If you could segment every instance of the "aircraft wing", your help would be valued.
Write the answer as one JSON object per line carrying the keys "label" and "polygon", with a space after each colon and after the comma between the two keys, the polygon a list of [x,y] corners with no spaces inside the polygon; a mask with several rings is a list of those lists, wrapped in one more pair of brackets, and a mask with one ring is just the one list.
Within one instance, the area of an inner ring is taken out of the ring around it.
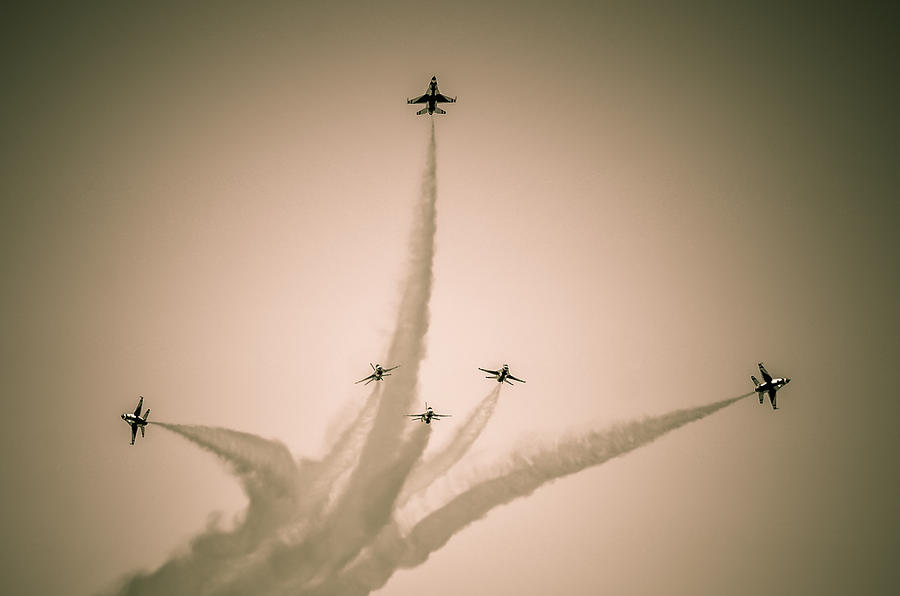
{"label": "aircraft wing", "polygon": [[138,404],[135,410],[134,411],[134,415],[140,417],[141,410],[143,401],[143,396],[141,396]]}
{"label": "aircraft wing", "polygon": [[452,103],[456,102],[456,98],[450,98],[442,94],[438,93],[435,96],[435,101],[439,103]]}
{"label": "aircraft wing", "polygon": [[526,381],[513,376],[514,375],[508,374],[510,375],[507,375],[509,379],[523,383],[527,382]]}
{"label": "aircraft wing", "polygon": [[369,384],[367,383],[370,382],[375,379],[376,376],[377,375],[373,374],[359,380],[354,383],[355,385],[364,381],[369,381],[365,384]]}
{"label": "aircraft wing", "polygon": [[484,372],[495,375],[499,375],[501,371],[497,370],[492,370],[481,368],[479,367],[478,369]]}
{"label": "aircraft wing", "polygon": [[390,368],[384,368],[383,370],[384,372],[388,372],[394,370],[394,369],[399,368],[400,365],[395,366]]}
{"label": "aircraft wing", "polygon": [[410,414],[406,416],[413,418],[411,419],[414,419],[424,420],[424,414]]}
{"label": "aircraft wing", "polygon": [[772,405],[774,409],[776,406],[776,394],[777,390],[775,389],[769,389],[768,393],[770,400],[771,405]]}
{"label": "aircraft wing", "polygon": [[771,382],[772,380],[772,376],[768,373],[763,364],[762,362],[758,363],[758,364],[761,375],[762,375],[765,382]]}
{"label": "aircraft wing", "polygon": [[137,429],[137,425],[132,423],[131,428],[131,444],[134,445],[136,436]]}
{"label": "aircraft wing", "polygon": [[435,419],[439,419],[445,417],[452,417],[452,415],[440,414],[432,414],[432,418]]}
{"label": "aircraft wing", "polygon": [[408,104],[414,104],[427,103],[429,95],[427,94],[426,94],[414,99],[409,99],[407,100]]}

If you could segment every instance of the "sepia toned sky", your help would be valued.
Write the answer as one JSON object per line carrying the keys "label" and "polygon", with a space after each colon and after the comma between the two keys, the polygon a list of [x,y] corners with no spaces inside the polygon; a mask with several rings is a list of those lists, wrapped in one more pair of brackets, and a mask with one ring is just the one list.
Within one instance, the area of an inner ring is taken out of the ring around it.
{"label": "sepia toned sky", "polygon": [[[354,382],[386,358],[431,123],[404,100],[423,93],[432,74],[456,102],[435,120],[437,160],[437,248],[427,354],[420,393],[454,425],[492,388],[476,369],[506,363],[528,384],[504,388],[494,417],[462,468],[495,460],[534,440],[726,399],[749,391],[758,360],[793,382],[779,393],[777,413],[748,398],[623,457],[563,479],[487,514],[416,568],[399,571],[378,594],[505,594],[890,593],[899,580],[900,506],[895,360],[898,354],[898,93],[894,9],[875,7],[764,8],[716,3],[441,2],[365,3],[290,2],[16,7],[3,9],[2,201],[3,525],[2,586],[10,594],[88,594],[108,589],[130,572],[157,568],[211,522],[232,523],[247,501],[219,460],[153,424],[133,448],[120,415],[143,395],[155,421],[222,426],[281,440],[298,456],[315,457],[370,394]],[[434,428],[430,449],[439,448],[443,427]]]}

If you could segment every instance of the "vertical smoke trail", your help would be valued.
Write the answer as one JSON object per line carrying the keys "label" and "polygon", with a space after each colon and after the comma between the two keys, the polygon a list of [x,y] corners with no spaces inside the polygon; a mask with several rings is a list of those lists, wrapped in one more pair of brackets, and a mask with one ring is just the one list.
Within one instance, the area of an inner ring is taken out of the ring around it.
{"label": "vertical smoke trail", "polygon": [[397,568],[417,566],[427,560],[430,554],[445,545],[451,537],[498,506],[528,495],[545,483],[607,461],[651,442],[661,436],[690,422],[698,420],[751,394],[744,395],[707,405],[632,422],[560,441],[555,447],[542,449],[532,454],[515,454],[499,473],[476,484],[418,522],[406,537],[401,536],[395,526],[385,529],[368,551],[340,576],[311,590],[307,594],[365,594],[384,585]]}
{"label": "vertical smoke trail", "polygon": [[407,502],[409,498],[429,486],[438,478],[442,476],[458,462],[469,450],[481,433],[492,416],[499,398],[501,384],[496,384],[489,394],[482,400],[468,418],[459,428],[447,447],[439,453],[426,460],[421,461],[414,469],[404,486],[403,491],[397,501],[399,507]]}
{"label": "vertical smoke trail", "polygon": [[[360,457],[334,507],[313,533],[298,543],[275,545],[272,552],[252,572],[244,574],[239,583],[229,586],[228,593],[285,591],[290,594],[317,575],[334,573],[355,557],[390,519],[399,493],[412,467],[421,456],[427,443],[430,428],[423,425],[406,438],[409,424],[404,415],[416,400],[419,366],[426,353],[425,337],[429,326],[429,304],[432,290],[437,188],[436,179],[436,143],[434,126],[432,122],[417,214],[413,217],[413,228],[410,241],[408,271],[403,287],[396,326],[388,353],[389,365],[403,364],[402,374],[395,375],[384,384],[371,429],[360,452]],[[325,460],[340,459],[339,453],[352,454],[338,447]],[[323,466],[325,473],[336,468]]]}
{"label": "vertical smoke trail", "polygon": [[402,374],[395,375],[386,386],[367,447],[381,446],[378,453],[368,447],[363,454],[375,459],[386,450],[393,450],[404,429],[406,420],[397,414],[406,414],[416,400],[416,392],[420,362],[426,355],[425,337],[429,326],[429,307],[433,278],[433,262],[435,250],[437,182],[436,177],[436,142],[434,126],[432,121],[417,211],[413,219],[413,228],[410,240],[408,270],[397,315],[397,323],[388,352],[388,361],[392,364],[403,364]]}
{"label": "vertical smoke trail", "polygon": [[[429,324],[429,304],[432,290],[437,188],[436,183],[436,146],[434,126],[432,122],[419,203],[419,212],[415,218],[410,244],[410,263],[397,318],[397,326],[388,352],[390,364],[403,364],[403,374],[394,375],[385,386],[372,429],[361,452],[360,459],[348,482],[343,498],[346,502],[336,504],[335,512],[344,517],[341,522],[362,528],[365,536],[375,532],[389,520],[394,502],[402,486],[402,480],[390,490],[379,494],[377,499],[373,498],[373,487],[384,487],[384,478],[393,476],[396,471],[413,465],[424,449],[428,436],[421,428],[410,441],[404,442],[409,421],[404,416],[416,398],[419,366],[426,353],[425,338]],[[345,545],[356,552],[364,545],[353,540]],[[370,496],[357,504],[358,495]]]}

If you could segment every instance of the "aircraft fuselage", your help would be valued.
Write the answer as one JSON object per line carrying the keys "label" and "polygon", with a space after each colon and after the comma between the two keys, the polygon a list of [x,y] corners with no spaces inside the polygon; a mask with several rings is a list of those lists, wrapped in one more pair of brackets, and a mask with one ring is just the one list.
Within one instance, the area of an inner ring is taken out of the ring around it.
{"label": "aircraft fuselage", "polygon": [[767,392],[772,389],[777,390],[787,384],[791,380],[787,378],[774,378],[768,382],[764,382],[758,385],[755,389],[757,393],[763,393]]}
{"label": "aircraft fuselage", "polygon": [[436,108],[437,104],[436,94],[437,92],[437,82],[433,79],[429,86],[429,90],[427,103],[428,113],[429,115],[433,114]]}
{"label": "aircraft fuselage", "polygon": [[122,420],[131,425],[145,426],[149,423],[146,420],[140,417],[133,414],[122,414]]}
{"label": "aircraft fuselage", "polygon": [[509,372],[508,368],[504,367],[504,368],[500,370],[500,374],[497,377],[497,382],[501,383],[505,382],[508,376],[509,376]]}

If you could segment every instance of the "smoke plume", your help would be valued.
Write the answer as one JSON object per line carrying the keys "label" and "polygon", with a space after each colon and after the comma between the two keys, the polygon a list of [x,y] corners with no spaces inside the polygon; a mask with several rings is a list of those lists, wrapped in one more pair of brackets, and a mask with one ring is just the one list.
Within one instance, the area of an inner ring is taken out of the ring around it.
{"label": "smoke plume", "polygon": [[203,594],[208,586],[215,584],[223,571],[254,552],[289,520],[294,516],[300,501],[301,472],[287,448],[281,443],[250,434],[216,427],[171,424],[158,422],[154,424],[180,435],[199,446],[215,454],[228,464],[230,471],[235,475],[248,499],[248,505],[242,520],[233,531],[226,531],[213,524],[202,534],[193,539],[186,552],[175,556],[154,572],[147,574],[139,573],[123,581],[117,593],[135,596],[165,593],[180,594]]}
{"label": "smoke plume", "polygon": [[497,384],[463,422],[444,449],[424,462],[422,458],[433,425],[411,424],[405,416],[418,400],[419,367],[426,353],[435,248],[437,183],[435,134],[433,120],[409,247],[409,259],[401,290],[396,325],[387,353],[386,366],[403,365],[401,372],[376,385],[360,412],[319,460],[295,460],[283,444],[247,433],[212,427],[156,423],[221,458],[249,498],[246,510],[234,529],[224,530],[213,523],[182,551],[151,573],[136,573],[123,579],[115,594],[124,595],[164,594],[197,596],[254,594],[291,595],[365,594],[384,585],[397,569],[421,564],[451,537],[498,506],[528,495],[548,482],[604,462],[646,444],[675,429],[710,414],[740,398],[731,399],[561,439],[553,445],[516,452],[472,480],[468,487],[404,531],[395,520],[398,509],[412,496],[424,490],[463,459],[491,419],[501,392]]}

